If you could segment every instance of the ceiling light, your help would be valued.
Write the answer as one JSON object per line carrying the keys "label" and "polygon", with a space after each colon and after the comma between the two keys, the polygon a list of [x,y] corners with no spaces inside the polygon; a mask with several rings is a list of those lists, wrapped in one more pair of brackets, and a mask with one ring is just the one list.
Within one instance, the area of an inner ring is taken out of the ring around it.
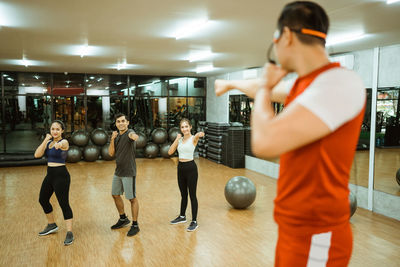
{"label": "ceiling light", "polygon": [[8,77],[7,80],[14,81],[14,79],[10,77]]}
{"label": "ceiling light", "polygon": [[22,65],[25,65],[23,66],[28,67],[29,65],[28,61],[24,59],[22,59]]}
{"label": "ceiling light", "polygon": [[391,4],[395,3],[400,1],[400,0],[387,0],[386,2],[388,5]]}
{"label": "ceiling light", "polygon": [[38,75],[34,75],[33,77],[38,80],[39,78],[39,76]]}
{"label": "ceiling light", "polygon": [[196,69],[196,73],[200,73],[207,72],[214,70],[214,67],[212,63],[209,64],[199,65],[198,65]]}
{"label": "ceiling light", "polygon": [[368,35],[361,33],[363,34],[356,34],[348,35],[340,37],[335,38],[331,38],[327,40],[326,46],[331,46],[339,44],[345,43],[362,39],[366,37]]}
{"label": "ceiling light", "polygon": [[93,76],[88,77],[92,80],[96,78]]}
{"label": "ceiling light", "polygon": [[119,82],[115,82],[115,83],[117,86],[122,84],[122,82],[118,81]]}
{"label": "ceiling light", "polygon": [[84,45],[84,47],[83,45],[80,51],[80,57],[82,58],[88,54],[89,49],[88,45]]}
{"label": "ceiling light", "polygon": [[70,84],[71,82],[72,81],[69,80],[65,81],[67,84]]}
{"label": "ceiling light", "polygon": [[194,21],[194,22],[187,24],[185,24],[185,27],[177,31],[175,35],[176,40],[184,38],[194,34],[195,33],[203,29],[208,23],[209,22],[208,19],[204,19],[202,20]]}
{"label": "ceiling light", "polygon": [[205,59],[209,59],[213,54],[211,50],[200,50],[196,51],[192,51],[189,57],[189,62],[191,62],[200,61]]}

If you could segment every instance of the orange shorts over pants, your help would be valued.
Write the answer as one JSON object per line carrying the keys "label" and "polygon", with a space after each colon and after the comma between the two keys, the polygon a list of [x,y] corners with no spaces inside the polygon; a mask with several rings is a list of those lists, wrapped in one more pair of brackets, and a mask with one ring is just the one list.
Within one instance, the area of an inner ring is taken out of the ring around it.
{"label": "orange shorts over pants", "polygon": [[297,228],[283,227],[279,226],[278,235],[278,240],[276,248],[275,263],[275,267],[302,267],[318,267],[322,266],[333,267],[339,267],[348,266],[352,251],[352,231],[349,223],[348,222],[342,225],[331,227],[333,228],[326,227],[319,229],[314,229],[311,231],[304,231]]}

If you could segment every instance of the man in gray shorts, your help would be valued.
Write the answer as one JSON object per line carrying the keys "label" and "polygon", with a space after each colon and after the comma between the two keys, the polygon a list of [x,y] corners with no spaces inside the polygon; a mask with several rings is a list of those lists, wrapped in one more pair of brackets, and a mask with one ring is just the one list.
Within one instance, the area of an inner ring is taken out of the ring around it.
{"label": "man in gray shorts", "polygon": [[127,234],[129,236],[136,235],[140,230],[137,222],[139,206],[136,196],[135,184],[136,176],[135,147],[138,136],[132,129],[128,129],[129,122],[125,114],[117,114],[115,118],[116,120],[116,126],[119,132],[115,131],[112,133],[109,149],[110,156],[116,156],[116,168],[113,179],[112,186],[112,194],[115,204],[120,216],[120,218],[116,224],[110,227],[113,229],[118,229],[128,225],[130,221],[125,214],[124,209],[124,204],[121,196],[125,191],[125,196],[131,203],[132,218],[133,222],[131,227]]}

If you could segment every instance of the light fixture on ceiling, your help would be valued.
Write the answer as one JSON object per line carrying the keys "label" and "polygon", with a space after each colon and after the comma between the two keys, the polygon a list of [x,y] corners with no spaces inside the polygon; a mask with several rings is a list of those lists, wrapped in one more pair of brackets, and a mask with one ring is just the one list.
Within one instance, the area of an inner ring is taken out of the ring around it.
{"label": "light fixture on ceiling", "polygon": [[25,59],[23,57],[22,62],[22,66],[23,64],[26,68],[27,67],[29,66],[29,62]]}
{"label": "light fixture on ceiling", "polygon": [[388,5],[391,4],[398,2],[400,2],[400,0],[387,0],[386,2]]}
{"label": "light fixture on ceiling", "polygon": [[199,50],[195,51],[191,51],[189,58],[188,57],[189,62],[194,62],[203,60],[207,59],[211,59],[210,58],[213,54],[211,50]]}
{"label": "light fixture on ceiling", "polygon": [[39,76],[38,75],[34,75],[33,77],[38,80],[39,78]]}
{"label": "light fixture on ceiling", "polygon": [[88,45],[84,45],[84,47],[83,45],[80,51],[80,57],[82,58],[88,54],[89,49]]}
{"label": "light fixture on ceiling", "polygon": [[214,70],[214,67],[212,63],[207,63],[209,64],[204,64],[198,65],[196,69],[196,73],[200,73],[207,72]]}
{"label": "light fixture on ceiling", "polygon": [[197,32],[198,32],[206,27],[205,26],[209,23],[209,20],[207,19],[202,19],[204,20],[199,20],[195,21],[192,23],[186,23],[184,27],[178,30],[175,34],[175,38],[176,40],[180,39],[185,38],[192,35]]}
{"label": "light fixture on ceiling", "polygon": [[326,45],[327,46],[333,46],[339,44],[350,42],[362,39],[366,37],[367,35],[363,33],[359,34],[350,34],[345,36],[334,38],[328,38]]}

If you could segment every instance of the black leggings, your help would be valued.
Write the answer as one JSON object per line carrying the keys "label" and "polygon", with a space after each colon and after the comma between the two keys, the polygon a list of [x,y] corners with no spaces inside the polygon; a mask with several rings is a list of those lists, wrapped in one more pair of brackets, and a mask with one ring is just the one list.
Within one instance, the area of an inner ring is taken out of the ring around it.
{"label": "black leggings", "polygon": [[52,206],[49,201],[54,191],[55,192],[57,199],[62,210],[63,214],[65,220],[72,219],[73,215],[69,202],[70,175],[67,170],[65,166],[60,166],[56,167],[47,167],[47,174],[43,181],[40,192],[39,201],[45,213],[46,214],[51,213],[53,210]]}
{"label": "black leggings", "polygon": [[188,188],[189,190],[190,198],[191,202],[192,214],[192,221],[196,221],[197,217],[198,205],[196,194],[198,175],[197,167],[194,161],[190,161],[188,162],[179,162],[178,167],[178,183],[182,198],[181,201],[181,206],[180,215],[185,216],[188,200]]}

